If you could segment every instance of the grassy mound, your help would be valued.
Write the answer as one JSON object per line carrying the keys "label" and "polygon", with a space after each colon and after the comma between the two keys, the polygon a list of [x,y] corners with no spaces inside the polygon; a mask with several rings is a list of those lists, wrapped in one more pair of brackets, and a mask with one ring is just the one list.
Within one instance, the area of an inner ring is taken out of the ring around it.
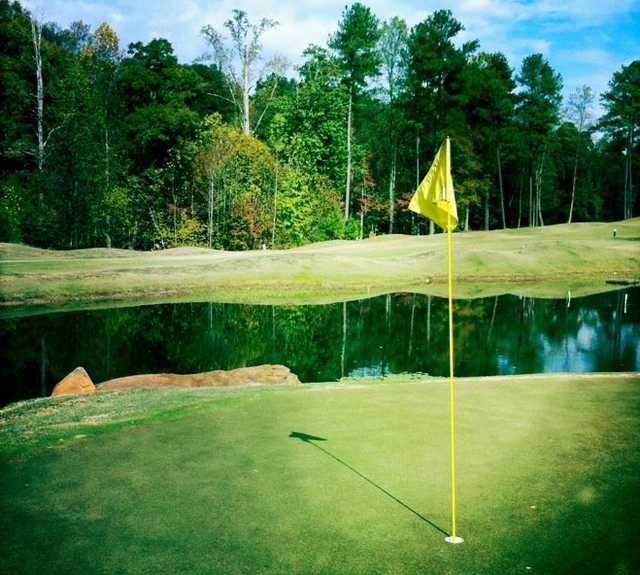
{"label": "grassy mound", "polygon": [[[636,573],[640,568],[640,388],[638,376],[541,376],[459,381],[459,531],[466,543],[452,548],[442,541],[449,528],[448,390],[445,382],[409,382],[403,377],[390,378],[390,384],[309,385],[284,389],[189,390],[99,394],[84,398],[22,402],[0,411],[0,511],[3,525],[0,571],[8,573],[417,573]],[[303,441],[305,433],[324,440]]]}
{"label": "grassy mound", "polygon": [[[181,299],[257,303],[316,303],[371,296],[394,291],[414,291],[439,295],[446,291],[446,237],[442,234],[421,237],[392,235],[360,241],[325,242],[289,250],[234,252],[187,248],[145,253],[102,249],[55,252],[7,244],[0,245],[0,304],[87,304],[118,300],[129,303],[177,301]],[[460,233],[455,235],[455,259],[456,293],[458,297],[488,296],[506,292],[541,297],[563,297],[569,288],[575,296],[610,289],[604,280],[616,278],[636,279],[640,277],[640,218],[624,222],[560,225],[541,228]],[[611,239],[614,227],[618,233],[617,240]]]}

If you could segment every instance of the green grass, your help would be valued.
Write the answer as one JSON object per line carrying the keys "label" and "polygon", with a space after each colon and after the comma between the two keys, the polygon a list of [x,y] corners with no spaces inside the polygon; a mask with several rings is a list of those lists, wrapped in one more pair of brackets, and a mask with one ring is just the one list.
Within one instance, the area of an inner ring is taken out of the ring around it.
{"label": "green grass", "polygon": [[[425,237],[391,235],[360,241],[338,241],[315,244],[291,250],[226,252],[196,248],[184,248],[155,252],[98,249],[58,252],[11,244],[0,244],[0,302],[7,306],[32,305],[9,314],[33,313],[34,305],[48,306],[88,307],[118,301],[123,304],[194,300],[264,303],[321,303],[376,295],[393,291],[412,291],[442,295],[446,290],[446,236],[439,234]],[[454,238],[456,289],[457,297],[490,296],[505,293],[542,297],[562,297],[570,289],[575,296],[611,289],[605,279],[640,279],[640,244],[633,240],[640,237],[640,218],[624,222],[559,225],[536,229],[458,233]],[[618,240],[611,238],[614,227],[618,230]]]}
{"label": "green grass", "polygon": [[[546,376],[460,380],[458,385],[459,531],[466,543],[455,547],[444,544],[442,531],[449,530],[448,387],[442,379],[425,382],[395,376],[378,385],[352,380],[341,384],[226,390],[186,390],[99,394],[85,398],[27,401],[0,410],[0,500],[1,532],[0,573],[368,573],[491,574],[531,573],[632,574],[640,571],[640,376],[636,375]],[[288,436],[294,430],[328,439],[313,445]]]}

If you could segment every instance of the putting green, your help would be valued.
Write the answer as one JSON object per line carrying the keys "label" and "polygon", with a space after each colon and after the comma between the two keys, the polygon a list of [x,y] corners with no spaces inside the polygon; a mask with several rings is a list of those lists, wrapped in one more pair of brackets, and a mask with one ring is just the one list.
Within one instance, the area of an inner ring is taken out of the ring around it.
{"label": "putting green", "polygon": [[[283,389],[201,390],[102,394],[79,401],[41,401],[0,411],[0,500],[1,534],[0,573],[456,573],[464,574],[553,573],[638,574],[640,564],[640,375],[462,380],[458,383],[459,531],[466,543],[453,547],[442,542],[449,525],[448,390],[446,382],[409,382],[398,376],[389,384],[308,385]],[[125,401],[130,415],[115,416]],[[309,441],[304,433],[326,439]]]}

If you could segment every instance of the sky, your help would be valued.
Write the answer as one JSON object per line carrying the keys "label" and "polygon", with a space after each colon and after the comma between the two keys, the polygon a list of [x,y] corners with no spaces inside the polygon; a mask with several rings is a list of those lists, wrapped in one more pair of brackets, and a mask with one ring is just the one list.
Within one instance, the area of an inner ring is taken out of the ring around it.
{"label": "sky", "polygon": [[[425,18],[435,9],[447,8],[466,26],[458,41],[479,39],[481,51],[503,51],[514,69],[518,69],[524,56],[540,51],[563,77],[565,95],[581,85],[589,85],[598,96],[605,90],[613,73],[640,56],[640,0],[462,0],[455,2],[439,0],[364,0],[381,21],[396,16],[404,18],[411,27]],[[326,45],[328,37],[337,28],[346,0],[90,0],[24,0],[23,4],[40,20],[55,22],[64,27],[76,20],[82,20],[93,28],[105,20],[117,31],[123,48],[133,41],[147,42],[158,36],[170,40],[180,61],[189,63],[207,51],[200,33],[202,26],[209,24],[220,31],[234,8],[245,10],[253,22],[265,17],[277,20],[280,25],[264,34],[263,43],[266,57],[277,55],[286,57],[293,69],[301,63],[303,50],[310,44]]]}

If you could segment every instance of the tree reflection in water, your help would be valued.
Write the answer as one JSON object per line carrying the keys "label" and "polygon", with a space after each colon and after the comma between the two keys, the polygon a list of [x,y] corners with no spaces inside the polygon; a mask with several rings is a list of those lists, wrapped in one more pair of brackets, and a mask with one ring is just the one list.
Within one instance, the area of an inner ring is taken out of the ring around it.
{"label": "tree reflection in water", "polygon": [[[86,367],[95,382],[130,374],[167,371],[181,373],[233,368],[264,363],[281,363],[290,367],[303,381],[337,381],[341,376],[420,372],[443,376],[448,374],[447,299],[406,293],[336,304],[300,306],[270,306],[209,303],[170,304],[50,314],[0,321],[2,402],[48,394],[59,379],[78,365]],[[581,298],[548,300],[509,296],[454,301],[456,354],[456,373],[461,376],[548,372],[553,371],[619,371],[640,370],[640,289],[636,288]]]}

